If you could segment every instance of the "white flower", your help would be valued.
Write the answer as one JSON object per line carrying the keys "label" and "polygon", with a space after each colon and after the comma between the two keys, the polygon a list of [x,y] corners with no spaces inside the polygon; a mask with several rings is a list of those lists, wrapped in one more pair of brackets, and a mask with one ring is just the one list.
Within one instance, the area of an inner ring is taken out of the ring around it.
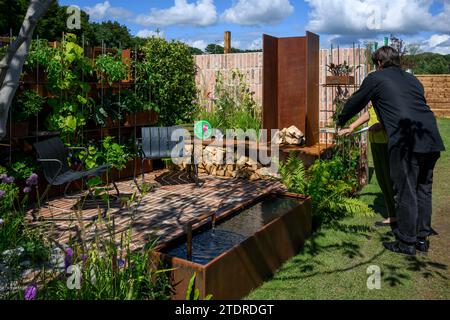
{"label": "white flower", "polygon": [[1,227],[4,223],[4,220],[2,219],[0,219],[0,225]]}

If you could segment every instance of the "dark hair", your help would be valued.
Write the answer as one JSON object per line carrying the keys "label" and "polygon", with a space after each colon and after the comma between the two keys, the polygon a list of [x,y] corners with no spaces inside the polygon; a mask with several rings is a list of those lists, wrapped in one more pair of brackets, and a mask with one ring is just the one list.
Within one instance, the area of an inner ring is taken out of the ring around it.
{"label": "dark hair", "polygon": [[395,66],[399,67],[401,65],[400,56],[398,51],[392,47],[388,46],[384,46],[380,48],[372,55],[372,60],[375,65],[378,65],[378,62],[380,62],[382,68],[386,68],[391,66]]}

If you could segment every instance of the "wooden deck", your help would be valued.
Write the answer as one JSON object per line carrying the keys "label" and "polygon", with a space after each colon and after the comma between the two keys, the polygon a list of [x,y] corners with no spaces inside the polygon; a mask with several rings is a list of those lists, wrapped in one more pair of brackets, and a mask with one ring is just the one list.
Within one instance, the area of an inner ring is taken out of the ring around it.
{"label": "wooden deck", "polygon": [[[102,213],[108,212],[109,221],[114,220],[114,234],[122,234],[130,229],[132,239],[130,246],[132,250],[143,248],[151,238],[158,237],[160,243],[168,241],[182,234],[187,223],[203,215],[215,212],[219,215],[230,208],[274,190],[283,188],[277,181],[261,181],[251,182],[247,180],[202,176],[203,185],[199,187],[189,182],[182,174],[165,171],[146,174],[146,182],[158,184],[154,190],[142,198],[140,205],[131,209],[121,208],[119,204],[109,209],[94,205],[78,213],[72,209],[77,200],[62,198],[51,200],[48,207],[41,209],[40,214],[41,218],[71,218],[75,221],[40,221],[32,224],[41,227],[48,236],[61,244],[68,244],[70,239],[78,241],[82,238],[88,242],[98,237],[108,237],[108,231],[105,227],[105,223],[93,222],[99,214],[99,209]],[[122,194],[131,194],[138,191],[132,180],[117,183]],[[91,221],[83,222],[76,221],[77,216],[91,219]]]}

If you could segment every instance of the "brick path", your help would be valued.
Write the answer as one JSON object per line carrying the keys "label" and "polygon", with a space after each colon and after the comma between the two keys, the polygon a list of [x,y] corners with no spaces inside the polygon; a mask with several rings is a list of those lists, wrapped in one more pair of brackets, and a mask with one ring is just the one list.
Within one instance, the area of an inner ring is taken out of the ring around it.
{"label": "brick path", "polygon": [[[132,240],[130,244],[132,250],[144,247],[153,236],[158,237],[160,243],[174,238],[183,233],[186,223],[199,216],[216,212],[218,216],[225,211],[243,202],[248,201],[273,190],[281,188],[280,184],[275,181],[261,181],[251,182],[247,180],[202,176],[203,185],[199,187],[191,183],[186,183],[182,177],[174,177],[167,172],[152,172],[146,175],[146,181],[150,183],[161,183],[151,192],[142,198],[141,204],[136,209],[134,215],[132,209],[121,208],[117,205],[111,207],[108,214],[110,223],[114,218],[115,234],[120,234],[131,229]],[[47,235],[61,244],[67,244],[70,238],[91,241],[97,236],[107,236],[108,232],[104,223],[69,221],[57,221],[47,222],[41,221],[34,224],[35,226],[42,227]],[[80,214],[71,209],[77,200],[60,198],[50,201],[50,207],[41,209],[40,216],[44,218],[69,218],[76,219]],[[131,194],[137,190],[132,180],[117,183],[120,191],[125,194]],[[99,215],[99,209],[95,204],[89,208],[85,207],[82,213],[82,218],[92,218],[92,220]],[[101,207],[100,211],[107,212],[107,208]],[[121,238],[116,236],[116,240]]]}

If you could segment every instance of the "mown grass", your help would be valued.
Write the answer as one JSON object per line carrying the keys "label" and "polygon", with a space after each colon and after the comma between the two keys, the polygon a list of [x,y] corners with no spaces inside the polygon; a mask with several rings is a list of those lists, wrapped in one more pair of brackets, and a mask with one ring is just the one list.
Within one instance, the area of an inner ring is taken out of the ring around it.
{"label": "mown grass", "polygon": [[[281,300],[326,299],[384,299],[388,300],[407,299],[450,299],[450,281],[448,244],[450,239],[450,228],[448,203],[450,203],[450,154],[447,152],[442,155],[435,172],[434,195],[434,216],[433,225],[440,235],[432,238],[432,248],[428,257],[421,256],[411,257],[396,255],[385,250],[381,243],[385,240],[390,240],[384,235],[389,229],[378,229],[373,226],[375,221],[380,220],[386,213],[383,197],[374,174],[371,174],[370,184],[362,191],[361,198],[380,214],[374,218],[348,218],[336,224],[317,231],[313,238],[309,240],[301,253],[282,266],[272,279],[250,294],[246,299],[276,299]],[[367,268],[373,265],[380,266],[382,273],[382,284],[380,290],[368,290],[367,285]],[[439,125],[448,150],[450,147],[450,119],[439,119]]]}

